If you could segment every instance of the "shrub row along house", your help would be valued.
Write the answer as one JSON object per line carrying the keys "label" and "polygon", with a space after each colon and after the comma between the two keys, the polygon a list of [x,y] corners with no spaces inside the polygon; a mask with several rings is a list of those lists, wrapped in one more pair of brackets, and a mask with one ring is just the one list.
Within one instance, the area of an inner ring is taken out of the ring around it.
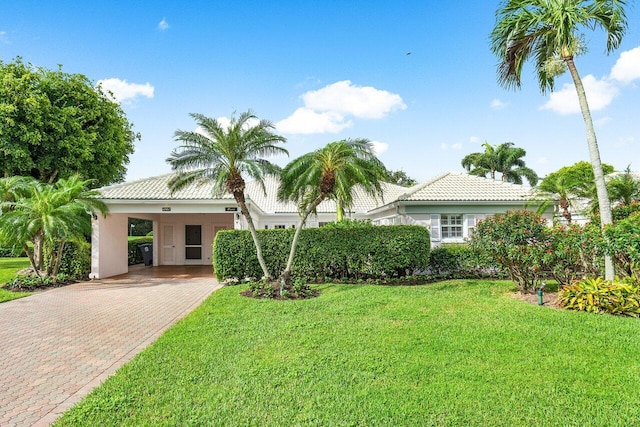
{"label": "shrub row along house", "polygon": [[[153,265],[210,265],[215,234],[222,229],[244,229],[246,225],[232,196],[228,195],[215,199],[211,198],[212,188],[208,185],[194,184],[171,194],[167,184],[173,175],[169,174],[100,188],[101,200],[109,206],[110,214],[106,217],[93,217],[91,278],[103,278],[128,273],[127,251],[128,217],[153,221]],[[376,200],[362,192],[357,193],[347,216],[353,219],[366,219],[377,225],[418,224],[430,228],[432,246],[450,242],[461,242],[469,236],[478,221],[490,215],[516,209],[536,210],[540,202],[536,202],[534,193],[527,187],[459,173],[449,172],[409,188],[384,183],[384,198]],[[274,177],[266,177],[264,190],[257,182],[248,182],[246,192],[248,205],[257,229],[289,228],[297,226],[299,219],[296,204],[279,202],[276,196],[279,181]],[[326,200],[317,208],[317,214],[307,221],[307,227],[317,227],[336,220],[336,207],[334,201]],[[551,221],[553,216],[552,205],[543,216]]]}

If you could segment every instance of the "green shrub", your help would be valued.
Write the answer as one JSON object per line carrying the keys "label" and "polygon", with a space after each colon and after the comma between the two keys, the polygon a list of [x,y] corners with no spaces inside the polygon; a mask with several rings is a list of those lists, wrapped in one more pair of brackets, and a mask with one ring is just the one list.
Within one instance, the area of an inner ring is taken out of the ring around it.
{"label": "green shrub", "polygon": [[[393,277],[402,277],[413,274],[415,270],[424,270],[428,266],[430,243],[428,229],[418,226],[391,226],[377,227],[367,225],[352,227],[331,227],[311,228],[302,230],[293,268],[293,275],[313,280],[336,279],[369,279]],[[256,278],[262,275],[257,259],[254,245],[249,232],[245,230],[227,230],[217,233],[213,249],[213,264],[217,277],[222,280],[231,279]],[[259,230],[258,235],[261,242],[264,258],[271,273],[277,275],[284,270],[289,253],[290,245],[294,229],[285,230]]]}
{"label": "green shrub", "polygon": [[560,284],[568,284],[583,277],[596,277],[603,274],[604,268],[604,248],[602,235],[598,226],[590,223],[584,226],[574,224],[566,225],[558,225],[549,230],[550,236],[549,247],[545,250],[544,259],[545,269],[551,273]]}
{"label": "green shrub", "polygon": [[[89,242],[82,241],[66,242],[64,246],[63,253],[56,277],[53,278],[53,281],[67,282],[71,280],[83,280],[87,279],[91,270],[91,246]],[[45,268],[48,268],[50,259],[45,258]]]}
{"label": "green shrub", "polygon": [[58,271],[57,280],[62,281],[67,281],[69,277],[74,280],[83,280],[88,278],[91,270],[91,244],[86,242],[66,242],[60,266]]}
{"label": "green shrub", "polygon": [[0,257],[26,257],[26,255],[23,249],[17,248],[0,248]]}
{"label": "green shrub", "polygon": [[623,205],[619,205],[612,207],[612,215],[614,222],[620,220],[624,219],[635,213],[640,213],[640,203],[635,201],[631,203]]}
{"label": "green shrub", "polygon": [[584,311],[594,313],[606,313],[616,315],[635,317],[640,317],[640,293],[637,285],[632,280],[608,282],[599,277],[597,278],[590,278],[575,282],[570,285],[563,286],[559,299],[560,304],[565,308],[578,311]]}
{"label": "green shrub", "polygon": [[606,250],[613,259],[616,265],[616,270],[618,274],[625,276],[636,276],[640,277],[640,212],[632,214],[626,218],[619,220],[605,228],[605,238]]}
{"label": "green shrub", "polygon": [[130,238],[128,242],[128,265],[133,265],[140,264],[144,262],[143,258],[142,253],[139,247],[142,244],[153,243],[153,237],[148,237],[143,236],[135,238]]}
{"label": "green shrub", "polygon": [[475,250],[482,254],[490,257],[502,267],[508,274],[511,280],[517,284],[521,292],[533,292],[543,276],[544,256],[550,244],[550,237],[548,228],[544,219],[534,212],[522,210],[493,215],[479,222],[473,235],[471,243]]}
{"label": "green shrub", "polygon": [[459,279],[470,278],[493,277],[499,278],[505,276],[497,264],[489,257],[480,253],[471,245],[458,243],[452,244],[444,244],[436,248],[431,250],[428,272],[432,279]]}
{"label": "green shrub", "polygon": [[54,279],[50,277],[39,277],[35,275],[19,275],[13,279],[6,284],[3,288],[13,291],[31,291],[35,290],[39,288],[43,288],[51,286],[55,283]]}

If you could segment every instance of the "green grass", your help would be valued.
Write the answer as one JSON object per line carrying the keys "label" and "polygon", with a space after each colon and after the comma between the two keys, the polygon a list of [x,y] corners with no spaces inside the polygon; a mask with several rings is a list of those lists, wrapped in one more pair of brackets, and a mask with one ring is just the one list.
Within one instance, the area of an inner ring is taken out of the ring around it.
{"label": "green grass", "polygon": [[450,281],[425,286],[409,287],[325,285],[319,298],[302,301],[251,300],[238,295],[244,287],[225,287],[215,294],[61,418],[55,426],[226,425],[285,426],[293,425],[334,426],[617,426],[640,425],[640,324],[634,319],[561,311],[529,304],[509,297],[511,283],[486,281]]}
{"label": "green grass", "polygon": [[16,276],[16,272],[29,266],[29,261],[27,257],[17,258],[0,257],[0,303],[30,295],[32,294],[28,292],[14,292],[3,289],[4,284],[5,284]]}

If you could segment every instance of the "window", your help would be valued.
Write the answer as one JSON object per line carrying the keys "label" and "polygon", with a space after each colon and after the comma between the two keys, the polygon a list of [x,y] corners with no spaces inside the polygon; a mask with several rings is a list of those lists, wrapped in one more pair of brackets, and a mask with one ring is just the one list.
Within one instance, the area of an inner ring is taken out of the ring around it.
{"label": "window", "polygon": [[441,235],[443,239],[450,238],[463,238],[463,215],[441,215]]}
{"label": "window", "polygon": [[284,229],[287,227],[284,225],[276,225],[275,224],[274,229]]}

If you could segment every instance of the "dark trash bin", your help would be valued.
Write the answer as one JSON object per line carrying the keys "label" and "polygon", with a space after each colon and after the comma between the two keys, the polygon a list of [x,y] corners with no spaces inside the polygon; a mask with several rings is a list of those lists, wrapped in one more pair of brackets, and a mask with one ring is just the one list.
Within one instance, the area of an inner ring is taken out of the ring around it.
{"label": "dark trash bin", "polygon": [[140,244],[139,246],[143,259],[145,265],[147,266],[151,266],[153,262],[153,246],[150,242],[145,244]]}

